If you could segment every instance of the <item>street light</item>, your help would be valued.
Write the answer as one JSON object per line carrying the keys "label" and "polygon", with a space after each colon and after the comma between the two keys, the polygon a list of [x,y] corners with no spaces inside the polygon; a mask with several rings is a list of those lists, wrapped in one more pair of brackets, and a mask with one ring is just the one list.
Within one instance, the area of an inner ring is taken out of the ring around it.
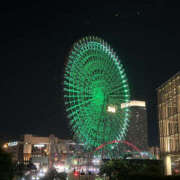
{"label": "street light", "polygon": [[6,142],[3,146],[4,149],[7,149],[8,148],[8,144]]}

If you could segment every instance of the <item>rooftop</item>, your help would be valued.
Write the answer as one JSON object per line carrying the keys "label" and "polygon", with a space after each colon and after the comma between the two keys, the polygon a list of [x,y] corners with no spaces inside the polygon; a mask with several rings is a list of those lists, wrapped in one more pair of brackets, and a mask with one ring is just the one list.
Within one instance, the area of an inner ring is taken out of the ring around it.
{"label": "rooftop", "polygon": [[179,76],[180,76],[180,71],[178,72],[174,75],[171,77],[161,85],[156,89],[158,90],[162,88],[171,81]]}
{"label": "rooftop", "polygon": [[127,103],[123,103],[121,104],[121,108],[130,107],[146,107],[146,105],[145,101],[141,101],[133,100]]}

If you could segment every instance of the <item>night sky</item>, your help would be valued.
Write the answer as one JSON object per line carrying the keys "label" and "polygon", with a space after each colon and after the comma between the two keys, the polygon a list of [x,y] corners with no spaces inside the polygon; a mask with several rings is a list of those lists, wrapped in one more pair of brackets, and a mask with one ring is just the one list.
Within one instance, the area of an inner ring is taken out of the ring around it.
{"label": "night sky", "polygon": [[0,111],[0,135],[11,135],[15,136],[30,133],[46,136],[52,133],[61,138],[70,138],[72,134],[68,126],[68,121],[64,110],[63,93],[63,81],[64,65],[69,51],[73,43],[86,35],[96,35],[102,38],[110,44],[115,50],[121,59],[126,70],[127,76],[130,84],[132,99],[143,100],[147,101],[149,133],[149,144],[154,145],[158,144],[157,111],[156,88],[180,70],[180,8],[177,4],[167,3],[161,0],[148,0],[113,2],[106,3],[105,1],[98,4],[91,1],[83,1],[83,3],[67,1],[63,4],[62,1],[39,1],[14,1],[1,4],[0,15]]}

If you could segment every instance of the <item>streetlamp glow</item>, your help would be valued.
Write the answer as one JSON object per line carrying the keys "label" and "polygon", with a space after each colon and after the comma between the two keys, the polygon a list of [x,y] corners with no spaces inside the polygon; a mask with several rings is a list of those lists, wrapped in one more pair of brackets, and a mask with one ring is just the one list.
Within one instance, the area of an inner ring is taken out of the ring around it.
{"label": "streetlamp glow", "polygon": [[6,149],[8,148],[8,144],[7,143],[3,145],[3,148]]}

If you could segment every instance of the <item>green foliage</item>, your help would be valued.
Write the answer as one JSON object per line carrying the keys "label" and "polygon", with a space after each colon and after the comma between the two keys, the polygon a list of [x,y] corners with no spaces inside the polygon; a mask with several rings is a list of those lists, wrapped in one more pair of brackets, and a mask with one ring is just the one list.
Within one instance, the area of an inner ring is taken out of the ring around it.
{"label": "green foliage", "polygon": [[143,163],[143,160],[141,161],[126,160],[122,159],[123,160],[112,160],[108,161],[101,166],[100,173],[101,175],[105,174],[111,178],[109,179],[119,179],[127,177],[146,176],[162,176],[162,167],[160,163],[159,164],[154,161],[149,162],[145,161]]}
{"label": "green foliage", "polygon": [[0,148],[0,179],[3,180],[11,180],[13,177],[13,164],[11,155],[9,153],[5,152]]}
{"label": "green foliage", "polygon": [[57,180],[59,177],[59,180],[66,180],[67,174],[63,172],[62,173],[58,173],[56,177]]}
{"label": "green foliage", "polygon": [[110,177],[111,177],[114,170],[114,163],[111,159],[111,161],[109,161],[102,165],[100,169],[100,175],[104,175],[104,174]]}

